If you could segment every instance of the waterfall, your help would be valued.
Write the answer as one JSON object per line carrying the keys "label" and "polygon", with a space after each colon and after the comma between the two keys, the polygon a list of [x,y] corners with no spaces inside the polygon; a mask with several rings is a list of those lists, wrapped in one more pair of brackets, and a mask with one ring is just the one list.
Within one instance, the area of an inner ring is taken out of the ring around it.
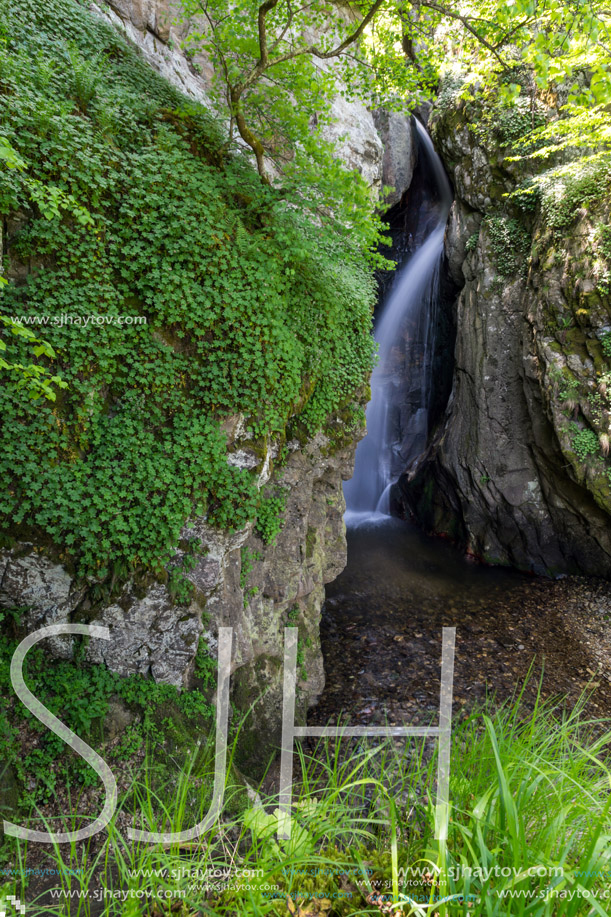
{"label": "waterfall", "polygon": [[378,360],[371,377],[371,399],[366,410],[367,434],[357,447],[354,475],[344,486],[347,507],[346,520],[348,525],[376,517],[390,515],[389,495],[391,486],[425,447],[427,439],[434,353],[434,336],[439,298],[439,281],[445,228],[452,200],[452,192],[442,164],[425,129],[416,121],[420,143],[420,161],[428,171],[438,203],[420,214],[415,249],[399,268],[384,304],[375,335],[378,345]]}

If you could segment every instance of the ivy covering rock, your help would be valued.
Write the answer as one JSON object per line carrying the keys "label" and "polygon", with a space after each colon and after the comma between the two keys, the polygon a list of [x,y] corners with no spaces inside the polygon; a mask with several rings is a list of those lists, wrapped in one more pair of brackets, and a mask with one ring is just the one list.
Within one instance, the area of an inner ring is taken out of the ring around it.
{"label": "ivy covering rock", "polygon": [[[30,401],[15,380],[2,389],[1,526],[14,535],[33,533],[61,549],[63,561],[88,577],[124,576],[137,567],[158,570],[168,561],[188,516],[205,514],[211,523],[233,531],[258,516],[269,519],[254,471],[229,464],[223,419],[242,414],[247,434],[264,454],[269,441],[283,442],[289,423],[311,434],[325,425],[328,415],[358,399],[372,364],[371,313],[374,293],[371,272],[345,237],[327,224],[320,226],[261,183],[248,162],[224,151],[222,135],[209,113],[160,79],[114,31],[73,0],[2,2],[0,6],[0,129],[26,165],[24,172],[3,169],[0,208],[8,226],[9,284],[2,297],[2,312],[11,317],[42,317],[41,331],[58,356],[54,368],[68,385],[53,402]],[[91,219],[77,219],[71,210],[43,211],[30,194],[31,180],[66,193]],[[10,342],[11,357],[19,359],[19,340]]]}

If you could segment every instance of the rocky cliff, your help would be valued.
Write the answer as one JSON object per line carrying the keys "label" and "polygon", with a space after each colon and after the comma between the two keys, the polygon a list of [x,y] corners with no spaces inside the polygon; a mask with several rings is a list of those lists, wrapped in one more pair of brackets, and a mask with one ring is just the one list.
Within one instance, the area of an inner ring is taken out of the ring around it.
{"label": "rocky cliff", "polygon": [[531,123],[549,118],[549,111],[526,82],[513,109],[502,109],[491,100],[463,100],[457,88],[447,84],[432,119],[432,132],[454,185],[456,197],[446,238],[449,267],[454,280],[463,287],[456,306],[457,335],[453,388],[446,414],[424,459],[400,482],[406,506],[431,531],[448,535],[482,559],[540,573],[583,572],[611,576],[611,466],[608,459],[611,410],[608,394],[611,365],[611,299],[609,295],[609,164],[570,160],[542,175],[542,167],[516,160],[513,139]]}
{"label": "rocky cliff", "polygon": [[[166,82],[206,106],[207,62],[185,55],[179,44],[189,26],[175,26],[167,2],[115,0],[108,6],[90,6],[98,25],[66,1],[53,8],[83,47],[68,58],[66,118],[57,120],[85,174],[85,186],[74,191],[82,201],[99,177],[101,190],[90,203],[93,223],[105,207],[104,230],[95,230],[95,256],[79,237],[78,225],[65,228],[59,215],[45,255],[30,226],[39,216],[28,204],[7,214],[2,233],[14,310],[35,314],[64,306],[54,293],[79,288],[74,300],[65,299],[71,312],[94,310],[146,311],[152,330],[140,333],[127,328],[85,344],[72,329],[54,329],[63,354],[72,347],[78,359],[66,362],[73,374],[65,403],[44,406],[24,420],[22,406],[11,406],[27,452],[27,422],[55,449],[55,428],[65,437],[55,456],[59,488],[64,473],[79,487],[98,461],[105,463],[100,480],[105,497],[92,493],[91,516],[84,490],[69,510],[59,494],[51,509],[41,509],[31,487],[32,510],[25,526],[6,518],[0,564],[1,605],[19,610],[19,634],[66,621],[99,622],[111,628],[112,641],[90,641],[84,653],[88,663],[101,663],[122,676],[137,674],[187,690],[197,684],[197,658],[215,656],[218,627],[234,627],[232,698],[237,712],[246,712],[261,694],[243,734],[241,763],[253,772],[279,740],[284,626],[299,627],[299,719],[321,691],[324,681],[318,626],[325,584],[337,576],[345,564],[342,481],[350,477],[359,432],[350,398],[345,411],[333,411],[316,433],[296,416],[315,390],[310,373],[300,380],[285,406],[282,432],[253,434],[244,415],[220,409],[222,448],[236,487],[243,487],[242,471],[278,504],[272,531],[227,509],[221,525],[202,510],[190,512],[170,561],[141,570],[100,575],[78,571],[70,545],[79,544],[86,528],[100,570],[110,525],[119,544],[146,541],[146,521],[138,522],[128,537],[124,515],[161,508],[173,477],[180,477],[188,493],[194,477],[220,475],[206,499],[213,504],[234,499],[224,457],[218,468],[208,427],[192,430],[210,408],[207,401],[222,402],[235,369],[250,361],[248,329],[288,321],[298,330],[302,322],[278,317],[229,313],[227,288],[216,294],[213,279],[243,269],[234,251],[259,224],[258,212],[248,224],[244,201],[231,187],[222,206],[235,216],[217,233],[219,214],[212,209],[217,184],[204,185],[212,169],[218,169],[205,123],[168,90]],[[360,169],[374,190],[393,183],[397,201],[410,184],[415,154],[409,117],[371,112],[337,94],[333,132],[346,138],[340,150],[349,166]],[[236,334],[237,351],[216,375],[223,380],[216,395],[205,389],[200,403],[194,394],[203,379],[192,329],[197,320],[206,343],[218,332],[220,356]],[[187,436],[199,437],[195,452],[181,463],[177,450],[184,439],[154,440],[165,435],[194,397]],[[134,82],[128,88],[109,84],[108,67],[97,72],[90,48],[103,45]],[[59,27],[24,23],[24,42],[41,41],[40,60],[58,50],[45,36]],[[181,166],[171,166],[158,199],[156,171],[165,166],[168,145],[156,153],[159,130],[170,138]],[[340,333],[369,348],[368,319],[353,329],[344,309]],[[59,90],[30,73],[26,52],[21,80],[31,79],[52,108]],[[77,645],[71,637],[50,639],[48,649],[57,658],[72,659]],[[272,346],[274,356],[283,361],[285,330],[271,346],[259,328],[254,350]],[[24,478],[13,480],[20,461],[6,461],[10,495],[19,494]],[[64,252],[74,245],[77,279],[54,243],[64,233]],[[263,392],[265,380],[243,378],[235,386],[238,408],[245,384]],[[176,518],[176,501],[165,511],[151,516],[159,526]],[[208,327],[211,297],[218,296],[224,312]],[[80,279],[91,258],[94,283],[84,294]],[[142,57],[164,78],[150,83],[142,69]],[[42,106],[13,114],[27,126]],[[184,202],[186,222],[172,223],[171,212]],[[124,496],[111,499],[105,485],[112,477]],[[36,474],[43,480],[49,465],[35,453]],[[119,247],[104,236],[110,226],[113,233],[126,232]],[[131,434],[135,453],[124,465],[126,439]],[[183,193],[182,182],[195,171],[199,182]],[[34,142],[27,155],[36,169],[40,152]],[[185,287],[176,287],[177,264],[184,266]],[[190,147],[172,138],[192,129]],[[200,228],[210,219],[211,236],[203,245]],[[125,266],[125,244],[135,246],[128,271]],[[103,153],[97,174],[98,160],[87,153],[98,144]],[[144,168],[124,179],[141,154]],[[148,374],[158,358],[165,362],[148,383]],[[149,271],[155,270],[154,290],[145,292]],[[83,96],[83,73],[90,80],[91,96]],[[143,150],[132,148],[137,123]],[[148,110],[159,106],[150,134]],[[298,309],[318,281],[305,286]],[[102,457],[95,451],[102,441],[111,450]],[[318,363],[329,334],[314,353]],[[125,53],[125,37],[139,54]],[[177,468],[163,470],[172,453]],[[88,359],[81,363],[82,347],[91,348]],[[112,426],[119,440],[104,440]],[[44,12],[27,10],[34,23]],[[341,293],[334,296],[333,308],[341,308]],[[191,233],[189,246],[182,245],[184,231]],[[238,282],[235,297],[251,281]],[[87,403],[72,408],[83,393]],[[142,270],[132,267],[142,254]],[[124,433],[128,422],[138,433]],[[162,536],[149,538],[161,547]]]}

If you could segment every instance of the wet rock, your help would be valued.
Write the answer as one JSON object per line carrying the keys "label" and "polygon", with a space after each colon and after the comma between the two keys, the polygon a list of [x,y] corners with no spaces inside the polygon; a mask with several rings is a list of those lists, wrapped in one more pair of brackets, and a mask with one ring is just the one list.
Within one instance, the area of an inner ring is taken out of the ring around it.
{"label": "wet rock", "polygon": [[390,208],[400,201],[406,190],[410,188],[416,162],[416,146],[414,130],[412,119],[404,114],[396,112],[388,112],[382,109],[374,112],[374,122],[383,145],[382,176],[382,185],[394,188],[385,198],[385,206]]}
{"label": "wet rock", "polygon": [[[589,430],[605,444],[611,417],[611,403],[595,391],[596,381],[609,369],[598,339],[611,322],[608,296],[590,289],[597,269],[591,248],[596,226],[608,223],[610,201],[601,198],[564,230],[561,241],[538,211],[528,217],[504,201],[522,175],[497,146],[485,148],[460,102],[436,115],[434,137],[455,185],[456,197],[446,239],[451,275],[463,287],[456,306],[456,336],[454,379],[445,415],[425,457],[401,481],[402,504],[428,531],[449,536],[477,558],[550,575],[581,572],[611,577],[611,470],[601,448],[586,460],[573,448],[576,432]],[[498,226],[511,227],[513,242],[498,240]],[[511,245],[524,247],[517,256]]]}

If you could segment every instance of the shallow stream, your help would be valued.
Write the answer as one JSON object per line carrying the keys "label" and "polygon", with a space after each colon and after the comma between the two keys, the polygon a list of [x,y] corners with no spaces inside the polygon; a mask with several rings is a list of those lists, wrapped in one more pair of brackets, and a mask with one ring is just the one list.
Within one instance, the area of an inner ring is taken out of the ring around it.
{"label": "shallow stream", "polygon": [[[498,702],[510,699],[532,673],[523,697],[528,708],[535,703],[539,679],[543,672],[542,693],[545,698],[566,695],[570,707],[589,684],[592,694],[589,710],[591,716],[611,715],[611,685],[599,672],[572,614],[567,612],[567,594],[578,603],[571,581],[552,581],[470,561],[448,542],[426,536],[411,523],[389,517],[348,530],[348,566],[328,588],[321,626],[326,678],[325,692],[307,719],[312,726],[336,721],[342,710],[353,725],[390,723],[394,725],[428,723],[438,709],[442,626],[457,627],[454,690],[454,717],[468,711],[488,696],[495,696]],[[600,609],[595,599],[588,613],[593,619],[607,611],[604,597]]]}

